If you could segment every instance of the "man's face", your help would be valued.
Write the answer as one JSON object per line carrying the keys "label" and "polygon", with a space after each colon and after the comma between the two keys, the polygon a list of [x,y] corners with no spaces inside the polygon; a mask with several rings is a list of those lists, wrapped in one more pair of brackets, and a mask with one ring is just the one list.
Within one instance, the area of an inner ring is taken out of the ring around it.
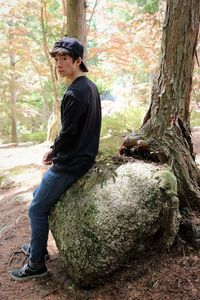
{"label": "man's face", "polygon": [[73,76],[79,68],[80,62],[82,60],[78,59],[74,62],[73,62],[72,58],[68,55],[67,54],[63,55],[63,54],[61,55],[57,54],[55,57],[55,61],[57,70],[60,76],[63,77],[67,77],[69,78]]}

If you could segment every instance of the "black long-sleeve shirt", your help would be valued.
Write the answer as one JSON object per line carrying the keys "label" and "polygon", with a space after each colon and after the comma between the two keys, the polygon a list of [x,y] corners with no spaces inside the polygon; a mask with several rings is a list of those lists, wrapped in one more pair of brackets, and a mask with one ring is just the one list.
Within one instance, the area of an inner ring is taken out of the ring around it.
{"label": "black long-sleeve shirt", "polygon": [[100,133],[101,123],[101,107],[99,94],[95,84],[85,76],[77,77],[68,88],[63,97],[61,107],[61,120],[62,128],[52,147],[53,149],[53,164],[52,169],[56,171],[64,171],[77,176],[83,175],[94,163],[96,155],[98,151]]}

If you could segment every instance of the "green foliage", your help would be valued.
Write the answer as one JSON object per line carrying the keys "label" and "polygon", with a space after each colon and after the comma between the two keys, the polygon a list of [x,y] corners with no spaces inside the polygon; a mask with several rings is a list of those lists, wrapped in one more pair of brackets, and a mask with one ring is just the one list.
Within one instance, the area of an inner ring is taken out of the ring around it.
{"label": "green foliage", "polygon": [[[8,3],[0,21],[1,35],[2,42],[0,48],[0,56],[2,63],[1,70],[2,78],[0,88],[0,96],[3,100],[0,106],[0,117],[3,121],[0,131],[0,138],[2,142],[11,142],[11,92],[10,87],[11,75],[15,82],[16,89],[13,93],[17,93],[16,102],[16,111],[17,131],[20,141],[27,140],[31,140],[31,135],[34,141],[43,141],[45,138],[39,133],[47,124],[48,119],[52,109],[52,102],[54,98],[53,89],[53,85],[51,81],[50,69],[45,56],[44,49],[41,22],[41,3],[35,0],[31,1],[31,7],[29,1],[20,0],[16,2]],[[62,10],[62,4],[58,1],[49,0],[45,2],[46,6],[44,25],[44,29],[46,33],[47,45],[50,49],[61,32],[63,19]],[[11,70],[10,63],[10,55],[11,51],[14,57],[15,63]],[[36,132],[35,135],[27,134],[27,132]],[[12,35],[7,34],[12,31]]]}
{"label": "green foliage", "polygon": [[108,90],[112,83],[108,80],[107,80],[104,78],[99,77],[87,76],[93,81],[94,81],[97,86],[98,89],[100,94],[102,94]]}
{"label": "green foliage", "polygon": [[1,121],[0,134],[0,140],[8,142],[10,142],[8,137],[11,133],[11,121],[7,112],[8,111],[2,111],[0,107],[0,117]]}
{"label": "green foliage", "polygon": [[109,161],[112,157],[117,155],[120,145],[122,144],[123,136],[122,134],[116,134],[108,137],[102,138],[100,140],[99,155],[98,153],[97,160],[100,161]]}
{"label": "green foliage", "polygon": [[194,127],[200,126],[200,111],[192,110],[191,113],[191,126]]}
{"label": "green foliage", "polygon": [[43,131],[44,132],[39,132],[27,133],[21,134],[19,137],[19,142],[30,142],[28,141],[34,142],[41,143],[45,141],[46,141],[47,137],[47,133]]}
{"label": "green foliage", "polygon": [[[108,1],[100,1],[91,22],[87,43],[88,65],[90,71],[87,75],[96,83],[101,95],[119,80],[119,84],[129,84],[130,88],[123,96],[126,101],[134,99],[141,103],[147,103],[150,92],[150,73],[154,70],[157,54],[161,29],[159,18],[157,14],[153,16],[144,13],[153,14],[157,12],[162,2],[158,0],[112,0]],[[19,0],[8,7],[8,13],[2,14],[0,25],[2,42],[0,46],[1,69],[0,78],[0,96],[2,100],[0,104],[0,117],[1,121],[0,140],[6,142],[11,142],[11,106],[10,75],[14,72],[16,84],[17,100],[17,131],[20,141],[32,141],[43,142],[46,138],[46,132],[47,122],[52,109],[52,102],[54,98],[53,87],[51,80],[50,70],[44,52],[40,13],[40,1],[33,0],[30,7],[30,1]],[[147,108],[142,106],[124,112],[118,113],[110,117],[104,117],[102,130],[101,145],[103,153],[107,152],[108,156],[117,151],[119,139],[129,131],[139,128],[142,122],[142,118]],[[44,24],[48,47],[51,48],[56,40],[60,37],[64,20],[62,2],[57,0],[47,0],[46,5],[46,19]],[[191,126],[200,126],[199,111],[191,111]],[[16,60],[15,71],[11,70],[10,65],[9,49],[13,50]],[[88,3],[88,21],[95,1],[91,0]],[[60,96],[67,89],[64,81],[60,86]],[[13,40],[9,42],[9,29],[13,32]],[[194,82],[198,83],[200,72],[197,68],[198,75]],[[106,150],[107,142],[110,146]],[[200,95],[197,93],[198,100]]]}
{"label": "green foliage", "polygon": [[103,119],[102,125],[101,134],[103,137],[108,135],[112,135],[121,133],[125,131],[123,124],[127,123],[126,122],[126,117],[124,114],[120,113],[116,113],[111,116],[105,116]]}
{"label": "green foliage", "polygon": [[103,137],[108,135],[112,135],[126,133],[129,131],[137,130],[141,126],[143,117],[148,107],[140,105],[142,106],[133,108],[134,107],[124,111],[125,112],[118,112],[110,116],[104,116],[102,124],[101,136]]}
{"label": "green foliage", "polygon": [[144,61],[140,58],[136,58],[134,61],[136,68],[136,72],[137,70],[136,74],[134,74],[135,81],[139,83],[142,83],[149,82],[149,73],[148,73],[143,70],[145,70],[145,66]]}
{"label": "green foliage", "polygon": [[56,12],[56,10],[57,12],[60,7],[59,1],[53,0],[54,1],[49,1],[49,5],[50,3],[49,7],[49,11],[53,14],[57,13]]}
{"label": "green foliage", "polygon": [[143,12],[146,13],[153,14],[157,12],[159,10],[160,0],[129,0],[129,2],[133,4],[137,4],[138,6],[142,7]]}
{"label": "green foliage", "polygon": [[123,138],[130,132],[135,131],[141,126],[143,117],[147,109],[147,106],[141,106],[136,108],[132,108],[121,113],[116,113],[110,116],[104,116],[102,122],[102,126],[100,144],[100,150],[97,159],[102,160],[108,160],[109,158],[118,154],[119,147],[121,146]]}

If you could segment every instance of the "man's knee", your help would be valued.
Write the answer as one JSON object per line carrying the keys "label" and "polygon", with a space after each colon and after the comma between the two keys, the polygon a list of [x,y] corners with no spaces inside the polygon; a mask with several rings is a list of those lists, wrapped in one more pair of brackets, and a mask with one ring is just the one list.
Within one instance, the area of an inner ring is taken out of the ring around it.
{"label": "man's knee", "polygon": [[29,207],[29,218],[31,219],[35,217],[46,217],[48,216],[50,211],[49,209],[44,207],[44,206],[40,204],[42,203],[36,203],[32,202]]}
{"label": "man's knee", "polygon": [[33,204],[32,206],[32,202],[29,207],[29,211],[28,211],[30,219],[34,217],[35,216],[37,216],[37,210],[34,206]]}

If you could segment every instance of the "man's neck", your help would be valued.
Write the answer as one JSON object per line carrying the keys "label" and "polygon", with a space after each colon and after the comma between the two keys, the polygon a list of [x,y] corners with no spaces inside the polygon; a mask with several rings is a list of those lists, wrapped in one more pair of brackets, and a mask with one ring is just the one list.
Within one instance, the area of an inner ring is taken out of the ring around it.
{"label": "man's neck", "polygon": [[79,71],[75,73],[69,78],[69,80],[71,84],[74,80],[75,82],[75,78],[76,79],[79,77],[84,76],[84,72],[80,71]]}

